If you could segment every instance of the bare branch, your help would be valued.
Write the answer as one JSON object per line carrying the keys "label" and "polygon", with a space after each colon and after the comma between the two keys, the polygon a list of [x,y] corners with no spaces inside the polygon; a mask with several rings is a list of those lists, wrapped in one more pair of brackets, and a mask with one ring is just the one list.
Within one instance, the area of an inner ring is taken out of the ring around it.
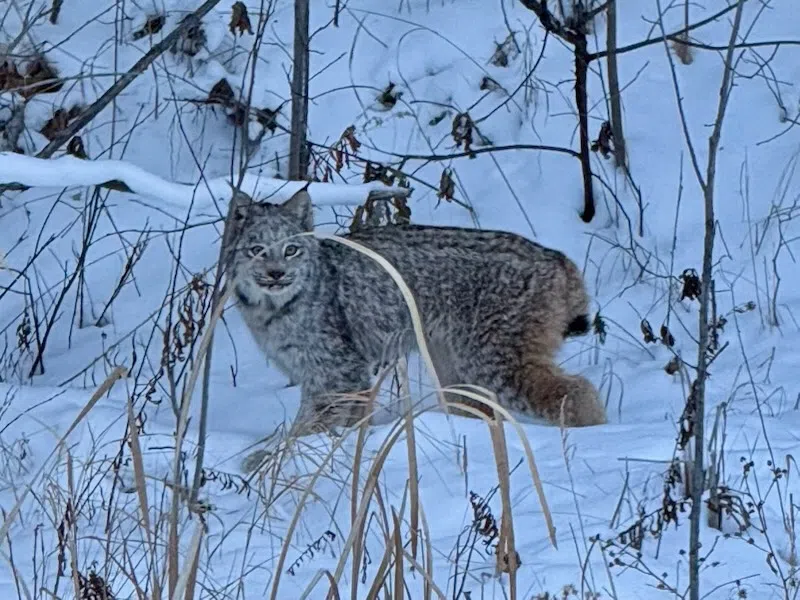
{"label": "bare branch", "polygon": [[[723,9],[711,16],[689,26],[668,34],[663,34],[657,38],[653,38],[618,48],[615,51],[617,56],[665,41],[678,40],[683,42],[683,36],[690,31],[701,27],[718,19],[736,8],[737,4],[734,4]],[[607,57],[608,51],[602,51],[590,54],[588,59],[590,62],[597,59],[601,59]]]}
{"label": "bare branch", "polygon": [[430,155],[412,154],[401,154],[392,152],[380,151],[391,156],[408,160],[420,160],[432,162],[440,162],[465,157],[471,157],[479,154],[500,152],[512,150],[523,150],[546,151],[566,154],[576,158],[580,158],[580,153],[569,148],[556,146],[531,144],[511,144],[513,145],[488,146],[450,154],[434,154]]}
{"label": "bare branch", "polygon": [[555,18],[548,8],[546,2],[539,0],[520,0],[521,4],[533,12],[537,17],[544,28],[550,33],[559,37],[570,44],[575,45],[578,37],[576,33],[568,29],[559,21]]}
{"label": "bare branch", "polygon": [[169,49],[192,24],[206,15],[218,4],[221,0],[206,0],[199,8],[189,15],[197,19],[186,18],[168,35],[161,41],[156,44],[98,99],[78,116],[45,147],[36,156],[40,158],[48,158],[75,135],[81,129],[90,122],[127,87],[138,77],[162,54]]}
{"label": "bare branch", "polygon": [[703,505],[704,479],[704,450],[705,387],[709,365],[709,311],[713,289],[712,270],[715,229],[714,189],[717,157],[722,128],[732,88],[734,50],[741,23],[745,0],[738,0],[725,59],[722,81],[720,87],[718,109],[713,130],[708,142],[708,159],[704,187],[705,228],[699,320],[698,366],[696,382],[693,387],[695,403],[695,419],[693,425],[695,455],[692,476],[692,498],[689,553],[690,600],[700,600],[700,546],[700,524]]}

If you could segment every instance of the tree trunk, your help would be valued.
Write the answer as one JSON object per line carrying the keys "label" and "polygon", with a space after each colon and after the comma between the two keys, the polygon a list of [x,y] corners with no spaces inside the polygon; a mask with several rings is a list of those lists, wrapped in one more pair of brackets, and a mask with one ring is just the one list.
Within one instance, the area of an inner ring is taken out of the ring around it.
{"label": "tree trunk", "polygon": [[625,139],[624,140],[620,95],[618,71],[617,67],[616,46],[617,29],[616,22],[616,0],[608,0],[607,15],[607,63],[610,97],[610,119],[613,137],[614,157],[616,166],[624,169],[627,165]]}
{"label": "tree trunk", "polygon": [[289,169],[288,176],[290,180],[298,180],[303,179],[307,176],[309,161],[307,139],[308,111],[309,59],[309,0],[295,0],[294,54],[293,59],[292,100],[290,144]]}
{"label": "tree trunk", "polygon": [[693,424],[694,449],[695,453],[692,480],[692,504],[690,520],[689,567],[689,600],[700,600],[701,551],[700,529],[705,481],[704,452],[705,448],[704,422],[705,410],[705,388],[708,375],[709,359],[707,352],[709,345],[709,310],[711,306],[713,287],[712,273],[715,230],[715,212],[714,199],[717,159],[722,127],[733,83],[734,72],[733,61],[734,49],[741,23],[742,13],[745,0],[738,0],[724,65],[724,70],[719,94],[720,98],[714,128],[708,142],[708,158],[705,183],[701,182],[703,189],[705,219],[704,242],[699,318],[697,376],[693,389],[695,396],[695,420]]}
{"label": "tree trunk", "polygon": [[575,73],[576,77],[575,90],[576,105],[579,119],[580,157],[584,187],[584,207],[580,216],[583,221],[587,223],[591,222],[595,214],[595,203],[594,198],[591,165],[591,156],[588,125],[588,104],[587,91],[588,57],[587,40],[585,34],[579,34],[575,42],[574,52],[575,56]]}

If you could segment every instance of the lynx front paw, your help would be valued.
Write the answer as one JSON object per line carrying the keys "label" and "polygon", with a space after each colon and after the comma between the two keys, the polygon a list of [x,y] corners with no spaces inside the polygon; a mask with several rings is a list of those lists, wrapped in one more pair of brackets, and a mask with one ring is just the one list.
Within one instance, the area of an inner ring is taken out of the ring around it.
{"label": "lynx front paw", "polygon": [[260,449],[254,451],[246,456],[242,461],[240,465],[240,468],[243,473],[249,474],[257,470],[265,461],[269,453],[266,449]]}
{"label": "lynx front paw", "polygon": [[348,428],[360,425],[367,413],[367,398],[362,394],[349,394],[327,397],[325,402],[317,402],[312,406],[306,405],[301,407],[293,427],[293,434],[298,435],[306,435],[312,433],[328,432],[335,428]]}

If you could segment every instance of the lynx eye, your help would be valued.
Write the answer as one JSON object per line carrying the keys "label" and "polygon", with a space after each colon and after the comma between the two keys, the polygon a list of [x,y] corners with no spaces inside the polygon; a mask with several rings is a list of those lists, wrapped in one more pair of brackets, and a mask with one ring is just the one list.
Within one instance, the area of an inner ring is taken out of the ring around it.
{"label": "lynx eye", "polygon": [[289,258],[296,255],[300,252],[300,248],[296,245],[292,244],[288,244],[284,249],[284,257]]}
{"label": "lynx eye", "polygon": [[264,252],[264,247],[260,245],[254,245],[249,248],[248,251],[249,256],[254,257]]}

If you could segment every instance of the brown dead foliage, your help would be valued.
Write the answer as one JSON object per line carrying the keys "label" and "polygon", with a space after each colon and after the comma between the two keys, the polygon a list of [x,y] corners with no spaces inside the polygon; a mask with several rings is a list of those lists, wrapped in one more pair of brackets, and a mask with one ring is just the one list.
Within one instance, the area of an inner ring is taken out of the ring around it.
{"label": "brown dead foliage", "polygon": [[390,199],[377,199],[373,197],[368,197],[364,204],[356,207],[349,228],[350,233],[355,232],[369,226],[379,226],[389,224],[409,224],[411,219],[411,210],[407,203],[407,198],[395,196]]}
{"label": "brown dead foliage", "polygon": [[[473,141],[473,134],[474,124],[469,114],[465,112],[456,115],[453,120],[452,125],[451,132],[456,148],[463,147],[464,151],[470,152]],[[470,158],[475,157],[471,153]]]}
{"label": "brown dead foliage", "polygon": [[334,169],[338,174],[344,166],[350,167],[350,153],[356,153],[362,144],[356,137],[354,125],[351,125],[344,130],[339,139],[329,150],[329,152],[334,161]]}
{"label": "brown dead foliage", "polygon": [[681,361],[677,356],[673,356],[668,363],[664,367],[665,372],[669,375],[673,375],[679,372],[681,367]]}
{"label": "brown dead foliage", "polygon": [[692,300],[697,299],[699,300],[702,293],[702,285],[701,280],[695,269],[688,268],[690,269],[685,269],[679,278],[683,283],[680,299],[681,301],[686,298]]}
{"label": "brown dead foliage", "polygon": [[116,596],[107,582],[91,568],[86,575],[78,571],[74,574],[77,579],[77,588],[80,595],[78,600],[93,600],[97,599],[110,600],[116,600]]}
{"label": "brown dead foliage", "polygon": [[674,346],[675,342],[675,338],[674,337],[666,325],[662,325],[660,329],[660,335],[662,343],[667,346],[670,347]]}
{"label": "brown dead foliage", "polygon": [[396,83],[390,82],[384,90],[379,95],[377,99],[380,104],[387,110],[391,110],[396,104],[399,99],[403,94],[403,92],[396,89]]}
{"label": "brown dead foliage", "polygon": [[133,40],[137,40],[151,36],[161,31],[166,21],[165,15],[161,14],[158,14],[147,17],[146,21],[142,28],[133,32],[132,37]]}
{"label": "brown dead foliage", "polygon": [[191,57],[195,56],[205,47],[207,40],[207,34],[202,22],[194,13],[186,15],[179,23],[179,26],[184,27],[183,31],[179,37],[170,48],[171,54],[182,54]]}
{"label": "brown dead foliage", "polygon": [[482,91],[496,91],[504,89],[496,80],[488,76],[484,76],[481,80],[479,84],[479,89]]}
{"label": "brown dead foliage", "polygon": [[199,100],[192,100],[196,103],[222,107],[230,123],[236,126],[242,126],[249,120],[254,120],[273,134],[277,128],[277,117],[283,106],[282,104],[274,110],[252,106],[248,108],[246,104],[238,99],[232,87],[226,79],[222,78],[212,87],[207,98]]}
{"label": "brown dead foliage", "polygon": [[237,30],[241,36],[245,33],[253,34],[253,32],[249,16],[245,5],[242,1],[237,1],[232,6],[232,13],[229,28],[230,31],[235,37]]}
{"label": "brown dead foliage", "polygon": [[226,106],[235,101],[235,93],[227,80],[223,78],[218,81],[212,88],[209,94],[207,101],[209,103]]}
{"label": "brown dead foliage", "polygon": [[506,39],[501,43],[494,42],[495,46],[495,50],[489,61],[493,65],[499,67],[508,67],[512,59],[519,55],[520,52],[514,32],[510,32]]}
{"label": "brown dead foliage", "polygon": [[604,121],[601,126],[597,139],[592,142],[590,148],[592,152],[600,152],[604,159],[608,159],[613,151],[613,134],[610,122],[608,121]]}
{"label": "brown dead foliage", "polygon": [[645,343],[653,343],[657,341],[657,339],[654,333],[650,324],[646,319],[642,319],[640,323],[640,327],[643,337]]}
{"label": "brown dead foliage", "polygon": [[476,154],[472,150],[473,146],[491,146],[492,142],[489,138],[482,134],[468,112],[463,112],[456,115],[453,120],[451,130],[451,134],[456,148],[462,148],[470,159],[475,158]]}
{"label": "brown dead foliage", "polygon": [[452,175],[453,173],[451,168],[445,168],[441,174],[439,187],[437,191],[437,198],[446,200],[447,201],[452,201],[455,196],[455,183]]}
{"label": "brown dead foliage", "polygon": [[24,67],[20,69],[19,65],[9,58],[5,58],[0,65],[0,91],[12,91],[20,94],[23,98],[28,99],[38,94],[55,93],[63,88],[63,83],[54,67],[43,57],[36,56],[26,62]]}
{"label": "brown dead foliage", "polygon": [[396,176],[395,172],[387,166],[369,161],[367,160],[363,177],[363,182],[367,183],[375,181],[379,181],[388,186],[394,185]]}
{"label": "brown dead foliage", "polygon": [[63,131],[67,129],[71,121],[81,114],[83,107],[77,104],[68,109],[60,108],[55,111],[53,115],[45,124],[39,132],[51,141],[60,135]]}
{"label": "brown dead foliage", "polygon": [[[403,196],[393,196],[389,198],[377,198],[370,195],[363,205],[357,206],[349,226],[349,231],[354,232],[368,226],[375,226],[394,223],[394,224],[409,223],[411,219],[411,209],[408,205],[407,198]],[[315,166],[315,181],[321,180],[316,175],[316,171],[322,168],[323,174],[321,181],[331,181],[334,172],[339,173],[344,166],[351,167],[351,157],[360,162],[358,158],[352,156],[362,144],[356,137],[355,126],[351,125],[343,131],[339,139],[328,151],[328,156],[322,156]],[[368,183],[378,181],[388,186],[408,187],[408,183],[403,174],[389,166],[366,160],[364,167],[363,182]]]}

